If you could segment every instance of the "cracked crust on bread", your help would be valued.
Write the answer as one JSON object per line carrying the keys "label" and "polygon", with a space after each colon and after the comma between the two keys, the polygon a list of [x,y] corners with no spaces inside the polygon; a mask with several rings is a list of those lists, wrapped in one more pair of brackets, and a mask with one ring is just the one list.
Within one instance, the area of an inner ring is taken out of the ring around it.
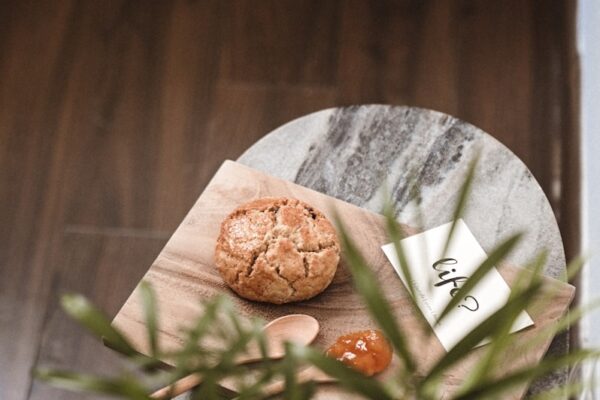
{"label": "cracked crust on bread", "polygon": [[286,198],[262,198],[240,206],[223,221],[215,250],[215,262],[223,279],[238,295],[251,300],[280,304],[308,299],[322,292],[331,282],[335,274],[340,257],[340,248],[335,229],[323,214],[309,205],[296,199]]}

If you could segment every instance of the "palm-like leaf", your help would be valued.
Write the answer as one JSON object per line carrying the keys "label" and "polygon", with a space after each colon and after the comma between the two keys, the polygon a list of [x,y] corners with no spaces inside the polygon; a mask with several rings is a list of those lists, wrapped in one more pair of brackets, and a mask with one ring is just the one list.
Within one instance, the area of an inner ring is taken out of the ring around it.
{"label": "palm-like leaf", "polygon": [[[423,376],[416,376],[417,367],[405,333],[401,330],[392,308],[386,299],[373,272],[349,236],[341,221],[336,218],[347,265],[352,273],[354,285],[371,316],[388,338],[403,366],[393,380],[382,383],[367,377],[312,348],[287,344],[285,358],[280,361],[267,360],[266,341],[259,322],[242,319],[229,299],[220,296],[203,304],[203,313],[182,334],[185,339],[180,350],[167,352],[161,351],[158,339],[157,304],[151,287],[143,282],[140,287],[150,353],[155,357],[166,357],[177,365],[170,371],[158,373],[147,366],[156,366],[156,360],[140,355],[120,332],[112,327],[108,318],[80,295],[65,295],[61,302],[66,312],[95,335],[101,337],[114,348],[128,357],[143,373],[150,374],[163,384],[167,384],[191,373],[199,373],[205,382],[193,392],[193,399],[217,399],[224,398],[218,383],[225,378],[243,378],[238,399],[260,399],[267,385],[277,384],[276,378],[285,382],[285,397],[294,400],[309,399],[315,391],[314,382],[297,382],[298,369],[307,364],[315,366],[334,378],[346,389],[372,399],[416,398],[435,399],[444,374],[465,357],[484,339],[491,339],[484,356],[456,394],[455,399],[487,398],[500,396],[508,390],[553,370],[589,359],[598,359],[598,351],[582,350],[561,357],[544,359],[537,365],[526,367],[502,376],[488,372],[515,337],[508,333],[518,315],[542,294],[540,274],[545,258],[541,254],[516,280],[507,303],[468,334],[448,352]],[[149,399],[143,381],[129,376],[115,379],[40,369],[36,369],[35,377],[60,387],[125,397],[134,400]],[[453,297],[440,316],[438,322],[447,316],[457,305],[518,243],[521,235],[514,235],[499,245]],[[389,202],[384,211],[387,231],[394,247],[410,293],[414,293],[409,264],[399,240],[404,239]],[[453,213],[454,219],[444,246],[443,255],[448,251],[457,222],[464,212],[475,175],[477,156],[470,166]],[[245,378],[249,368],[235,365],[235,360],[251,345],[258,345],[264,358],[254,367],[257,377],[249,382]],[[588,309],[576,310],[542,333],[546,337],[563,329],[579,319]],[[583,266],[583,259],[577,259],[568,268],[570,278]],[[543,292],[549,302],[553,297],[552,287]],[[422,317],[424,332],[433,332]],[[526,346],[539,345],[534,337]],[[572,391],[581,389],[578,384],[572,384]],[[418,185],[409,190],[418,192]]]}
{"label": "palm-like leaf", "polygon": [[466,207],[469,196],[474,179],[477,165],[479,161],[479,155],[476,155],[474,159],[471,162],[467,171],[466,177],[459,193],[459,197],[453,214],[453,218],[450,230],[447,237],[442,253],[443,257],[446,255],[449,248],[459,219],[461,218]]}
{"label": "palm-like leaf", "polygon": [[147,392],[135,379],[130,377],[114,378],[103,378],[92,375],[43,369],[38,369],[34,371],[34,376],[39,379],[58,387],[70,390],[77,391],[119,396],[128,398],[132,400],[148,400]]}
{"label": "palm-like leaf", "polygon": [[515,234],[509,238],[497,247],[492,252],[481,264],[471,276],[455,294],[439,316],[437,323],[440,323],[459,303],[478,284],[490,271],[494,267],[507,256],[520,240],[522,236],[521,234]]}
{"label": "palm-like leaf", "polygon": [[415,371],[416,367],[405,338],[397,323],[391,307],[383,295],[381,290],[373,273],[369,268],[363,257],[347,234],[342,222],[337,217],[336,219],[346,256],[346,261],[352,273],[353,281],[358,292],[361,296],[371,315],[375,320],[391,342],[396,351],[398,352],[405,366],[409,372]]}
{"label": "palm-like leaf", "polygon": [[[490,334],[490,343],[484,355],[473,369],[473,373],[468,376],[462,386],[460,392],[468,391],[469,388],[481,381],[485,380],[493,370],[497,360],[503,355],[504,351],[514,340],[514,336],[510,335],[510,331],[515,321],[520,314],[522,309],[526,307],[539,294],[537,289],[531,294],[531,298],[526,299],[521,309],[517,309],[514,313],[509,314],[504,320],[500,320],[501,325]],[[547,257],[545,252],[542,252],[517,276],[509,297],[509,301],[521,294],[525,290],[535,285],[541,289],[542,287],[540,272],[546,262]]]}
{"label": "palm-like leaf", "polygon": [[449,351],[440,360],[432,369],[426,379],[426,383],[435,379],[451,366],[465,357],[475,346],[495,332],[503,326],[505,321],[517,314],[532,301],[534,294],[538,291],[541,284],[537,283],[528,288],[518,295],[511,299],[502,307],[496,312],[486,319],[460,341]]}
{"label": "palm-like leaf", "polygon": [[495,380],[489,380],[481,381],[467,392],[456,397],[455,400],[463,400],[483,398],[487,398],[498,395],[516,386],[524,383],[558,369],[576,364],[586,360],[596,359],[600,356],[600,352],[589,350],[579,350],[563,356],[554,358],[547,358],[543,360],[537,365],[533,367],[529,366]]}
{"label": "palm-like leaf", "polygon": [[157,307],[155,299],[155,296],[151,287],[147,282],[143,281],[140,285],[140,292],[141,294],[147,334],[150,350],[150,355],[155,358],[158,352],[157,334],[158,330],[157,317],[156,315],[157,311]]}
{"label": "palm-like leaf", "polygon": [[136,356],[138,353],[118,330],[113,328],[108,318],[100,311],[87,299],[83,296],[75,294],[67,294],[62,297],[61,302],[63,308],[65,312],[96,336],[102,338],[109,345],[119,352],[128,356]]}
{"label": "palm-like leaf", "polygon": [[362,395],[367,398],[375,400],[393,400],[393,398],[386,388],[377,381],[368,377],[336,360],[324,355],[319,351],[308,347],[296,346],[291,346],[298,357],[308,361],[329,375],[337,379],[342,386],[351,391]]}

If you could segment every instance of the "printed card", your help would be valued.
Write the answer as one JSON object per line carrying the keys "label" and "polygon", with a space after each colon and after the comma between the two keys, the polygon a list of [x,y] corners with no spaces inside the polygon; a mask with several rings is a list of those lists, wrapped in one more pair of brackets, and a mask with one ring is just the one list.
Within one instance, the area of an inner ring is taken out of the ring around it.
{"label": "printed card", "polygon": [[[492,314],[506,304],[511,290],[496,268],[492,268],[488,274],[464,297],[456,308],[447,315],[441,323],[436,325],[437,319],[450,300],[484,260],[488,257],[464,221],[460,218],[457,222],[451,243],[445,255],[442,254],[452,222],[401,240],[401,245],[406,257],[412,279],[416,302],[444,347],[449,352],[461,339]],[[381,247],[405,285],[407,280],[402,271],[393,243]],[[533,321],[524,310],[518,317],[510,331],[515,332],[532,325]],[[484,341],[478,345],[488,343]]]}

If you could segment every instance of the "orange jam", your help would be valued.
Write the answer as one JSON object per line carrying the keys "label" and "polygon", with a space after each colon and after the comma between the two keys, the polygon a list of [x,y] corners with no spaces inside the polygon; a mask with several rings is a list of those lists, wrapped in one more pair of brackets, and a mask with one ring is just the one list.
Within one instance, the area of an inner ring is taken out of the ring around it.
{"label": "orange jam", "polygon": [[339,337],[333,345],[327,350],[326,354],[338,360],[368,376],[371,376],[386,369],[390,363],[392,358],[392,349],[389,343],[380,330],[365,330],[350,333]]}

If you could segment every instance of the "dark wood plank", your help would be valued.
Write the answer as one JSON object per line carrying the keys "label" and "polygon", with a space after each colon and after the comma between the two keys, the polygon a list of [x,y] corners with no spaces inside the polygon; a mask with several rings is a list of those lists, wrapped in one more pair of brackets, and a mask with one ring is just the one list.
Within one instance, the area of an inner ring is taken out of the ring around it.
{"label": "dark wood plank", "polygon": [[[52,291],[43,325],[43,335],[38,356],[36,362],[41,366],[108,375],[116,373],[125,365],[122,359],[114,352],[104,347],[100,340],[90,335],[82,328],[68,317],[59,307],[59,297],[66,293],[83,293],[112,318],[117,312],[162,247],[166,239],[165,235],[157,235],[153,237],[142,231],[136,232],[129,231],[125,236],[113,231],[89,231],[71,229],[64,236],[60,258],[51,282]],[[32,386],[29,398],[43,400],[57,398],[63,399],[102,398],[97,396],[68,393],[36,381]]]}
{"label": "dark wood plank", "polygon": [[124,1],[119,7],[107,8],[97,2],[86,2],[80,17],[83,21],[77,33],[78,41],[77,60],[70,71],[70,84],[61,129],[67,134],[66,143],[70,153],[64,169],[65,193],[65,207],[70,211],[65,217],[66,224],[85,224],[134,228],[152,227],[153,194],[157,187],[164,112],[172,108],[164,104],[163,89],[170,84],[166,50],[169,38],[168,23],[172,10],[170,3],[154,3],[145,7]]}
{"label": "dark wood plank", "polygon": [[371,2],[367,0],[349,0],[341,3],[341,17],[338,23],[339,53],[337,64],[337,76],[338,104],[343,105],[370,103],[410,104],[413,82],[410,78],[415,48],[413,43],[418,43],[418,30],[420,21],[415,18],[420,14],[422,6],[417,2],[404,1],[392,2]]}
{"label": "dark wood plank", "polygon": [[510,148],[531,168],[531,154],[533,150],[529,142],[533,134],[530,125],[531,75],[539,72],[532,69],[531,36],[531,18],[533,5],[527,2],[511,1],[501,3],[477,2],[462,2],[458,10],[460,15],[456,18],[459,22],[459,70],[460,78],[459,115],[490,133]]}
{"label": "dark wood plank", "polygon": [[223,29],[223,38],[220,61],[220,78],[228,80],[272,84],[272,83],[322,85],[330,85],[334,78],[336,61],[337,34],[336,29],[339,19],[338,1],[307,0],[303,1],[287,0],[270,0],[258,2],[250,0],[235,0],[222,3],[220,19]]}
{"label": "dark wood plank", "polygon": [[216,86],[213,107],[210,115],[203,145],[201,159],[205,160],[203,171],[207,174],[202,176],[198,186],[205,185],[224,159],[235,159],[247,148],[269,131],[288,121],[308,113],[329,107],[334,101],[335,92],[327,88],[315,87],[271,85],[259,85],[243,83],[221,82]]}
{"label": "dark wood plank", "polygon": [[64,2],[59,8],[48,4],[36,6],[26,1],[2,6],[3,38],[1,43],[0,68],[0,201],[0,352],[5,367],[0,373],[0,397],[10,399],[26,399],[30,381],[28,371],[32,367],[41,334],[41,324],[50,287],[46,283],[51,273],[45,262],[52,256],[52,244],[58,216],[56,210],[59,188],[56,184],[58,167],[63,157],[54,145],[61,140],[60,133],[55,130],[65,84],[64,69],[72,60],[73,44],[67,38],[72,28],[71,19],[73,8],[71,2]]}

